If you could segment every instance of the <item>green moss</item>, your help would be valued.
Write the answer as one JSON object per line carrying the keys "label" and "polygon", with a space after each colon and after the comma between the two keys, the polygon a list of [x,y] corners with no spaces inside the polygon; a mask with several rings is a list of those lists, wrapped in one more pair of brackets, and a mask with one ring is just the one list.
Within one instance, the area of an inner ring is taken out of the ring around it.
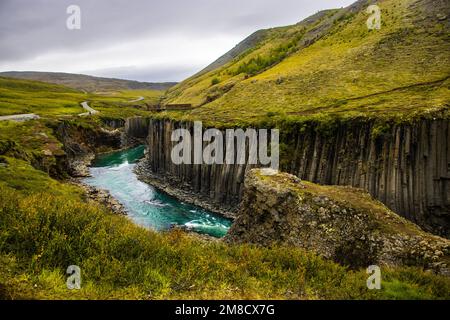
{"label": "green moss", "polygon": [[64,195],[76,199],[81,199],[81,195],[82,193],[80,189],[72,185],[62,183],[50,178],[46,172],[36,169],[26,161],[3,156],[2,158],[6,166],[0,166],[0,186],[7,187],[19,191],[25,194],[31,194],[41,192],[45,189],[47,193],[54,195]]}
{"label": "green moss", "polygon": [[220,83],[220,79],[216,77],[211,80],[211,84],[212,86],[216,85]]}
{"label": "green moss", "polygon": [[39,158],[47,157],[51,155],[50,157],[59,156],[64,154],[61,143],[53,136],[53,130],[46,125],[45,121],[30,121],[26,122],[0,121],[0,155],[5,155],[21,159],[30,162]]}

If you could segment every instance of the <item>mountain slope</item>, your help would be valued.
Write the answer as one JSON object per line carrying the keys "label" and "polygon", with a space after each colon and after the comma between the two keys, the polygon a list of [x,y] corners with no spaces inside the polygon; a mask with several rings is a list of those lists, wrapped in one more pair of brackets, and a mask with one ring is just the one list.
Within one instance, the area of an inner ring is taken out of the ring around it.
{"label": "mountain slope", "polygon": [[197,107],[184,117],[206,120],[226,124],[241,124],[258,122],[267,117],[301,119],[305,118],[330,116],[351,117],[361,116],[402,118],[425,112],[448,109],[450,98],[449,86],[450,64],[449,18],[443,13],[450,12],[450,4],[444,0],[391,0],[377,1],[382,13],[382,30],[369,30],[366,24],[369,14],[365,11],[374,1],[361,0],[344,9],[323,11],[295,25],[266,30],[254,45],[230,61],[222,59],[205,70],[170,89],[164,103],[190,103]]}
{"label": "mountain slope", "polygon": [[266,37],[268,30],[260,30],[255,32],[248,37],[242,41],[231,50],[225,54],[209,65],[197,74],[195,76],[214,70],[221,67],[257,45]]}
{"label": "mountain slope", "polygon": [[79,74],[43,72],[13,72],[1,72],[0,76],[19,79],[40,81],[45,82],[62,85],[75,89],[90,92],[112,91],[121,90],[166,90],[176,84],[171,82],[165,83],[152,83],[118,79],[97,77]]}

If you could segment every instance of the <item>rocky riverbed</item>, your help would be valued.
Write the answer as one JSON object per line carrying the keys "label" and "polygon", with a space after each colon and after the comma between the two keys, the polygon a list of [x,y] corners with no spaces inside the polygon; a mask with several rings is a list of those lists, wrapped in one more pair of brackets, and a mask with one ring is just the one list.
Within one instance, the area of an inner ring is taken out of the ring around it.
{"label": "rocky riverbed", "polygon": [[98,203],[104,206],[116,214],[125,215],[127,214],[127,211],[123,205],[116,199],[111,195],[109,191],[92,186],[85,183],[81,180],[84,178],[91,177],[89,167],[92,163],[95,158],[95,153],[88,153],[71,159],[68,163],[68,168],[69,174],[73,177],[72,182],[82,188],[85,193],[87,199]]}
{"label": "rocky riverbed", "polygon": [[78,185],[84,190],[86,195],[89,200],[94,201],[103,205],[110,210],[115,214],[123,215],[127,215],[127,211],[125,207],[106,190],[90,186],[78,180],[76,183]]}

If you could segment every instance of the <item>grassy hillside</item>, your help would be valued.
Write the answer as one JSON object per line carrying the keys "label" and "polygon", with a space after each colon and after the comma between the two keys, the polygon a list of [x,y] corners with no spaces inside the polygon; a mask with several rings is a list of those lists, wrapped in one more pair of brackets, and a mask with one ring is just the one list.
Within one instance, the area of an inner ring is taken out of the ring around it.
{"label": "grassy hillside", "polygon": [[1,72],[0,76],[28,80],[33,80],[62,85],[78,90],[88,92],[120,91],[125,90],[151,90],[164,91],[176,84],[172,82],[162,83],[152,83],[110,78],[95,77],[86,75],[65,73],[41,72]]}
{"label": "grassy hillside", "polygon": [[[92,107],[96,108],[101,112],[100,116],[115,117],[125,117],[135,115],[143,115],[148,113],[145,111],[145,104],[154,104],[158,102],[162,92],[153,90],[132,90],[114,91],[101,94],[85,93],[64,86],[35,81],[8,78],[0,77],[0,116],[27,113],[35,113],[42,117],[76,116],[84,111],[79,104],[84,101],[89,101]],[[140,97],[144,97],[144,100],[136,102],[131,102]]]}
{"label": "grassy hillside", "polygon": [[216,69],[198,74],[170,89],[164,101],[168,103],[191,103],[198,108],[182,117],[207,120],[220,124],[242,124],[258,122],[267,117],[275,119],[300,119],[328,116],[350,118],[361,116],[396,118],[406,118],[419,114],[448,109],[450,98],[449,84],[450,60],[449,22],[443,13],[450,10],[449,1],[415,0],[386,0],[376,1],[382,11],[382,30],[369,30],[365,24],[369,16],[365,11],[373,1],[360,0],[348,8],[321,12],[296,25],[266,30],[251,48],[225,64],[217,63]]}

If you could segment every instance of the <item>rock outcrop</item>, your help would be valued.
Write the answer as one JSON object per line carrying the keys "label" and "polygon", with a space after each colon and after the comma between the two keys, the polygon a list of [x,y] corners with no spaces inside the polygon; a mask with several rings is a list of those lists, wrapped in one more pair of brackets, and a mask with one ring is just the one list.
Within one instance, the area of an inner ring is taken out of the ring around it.
{"label": "rock outcrop", "polygon": [[122,133],[118,130],[108,130],[104,128],[95,126],[83,126],[61,120],[55,128],[55,133],[59,140],[63,145],[65,156],[64,162],[66,171],[73,177],[84,177],[89,176],[88,166],[94,158],[96,153],[119,149],[121,148],[121,139]]}
{"label": "rock outcrop", "polygon": [[111,195],[109,191],[90,186],[77,180],[76,184],[84,190],[86,195],[89,200],[96,202],[104,206],[110,210],[115,214],[122,215],[126,215],[127,211],[125,207],[117,200]]}
{"label": "rock outcrop", "polygon": [[450,275],[450,240],[426,233],[412,223],[394,213],[362,190],[347,187],[321,186],[311,183],[302,182],[295,176],[287,174],[264,175],[261,169],[254,169],[247,174],[243,199],[237,217],[226,238],[228,242],[251,243],[267,246],[275,243],[296,246],[312,251],[340,263],[354,268],[367,267],[371,265],[398,265],[419,266],[444,274]]}
{"label": "rock outcrop", "polygon": [[141,117],[133,117],[125,119],[124,126],[121,138],[121,144],[123,147],[128,146],[126,147],[135,146],[140,144],[144,144],[149,132],[149,119]]}

